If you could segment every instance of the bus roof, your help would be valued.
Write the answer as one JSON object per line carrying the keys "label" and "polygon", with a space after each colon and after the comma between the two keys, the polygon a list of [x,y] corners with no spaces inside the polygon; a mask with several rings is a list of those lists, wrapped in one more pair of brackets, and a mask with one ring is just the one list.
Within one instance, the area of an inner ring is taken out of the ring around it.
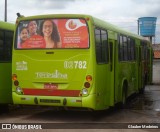
{"label": "bus roof", "polygon": [[43,18],[54,18],[52,17],[61,18],[72,18],[70,17],[75,18],[88,18],[92,19],[95,25],[102,27],[106,27],[107,30],[110,30],[115,32],[120,33],[124,35],[138,38],[142,40],[144,40],[144,38],[143,37],[136,34],[132,33],[129,31],[123,30],[125,29],[119,28],[119,27],[112,24],[103,20],[97,18],[90,15],[82,14],[50,14],[46,15],[39,15],[35,16],[23,17],[23,16],[17,19],[24,20],[29,20]]}
{"label": "bus roof", "polygon": [[15,25],[11,23],[0,21],[0,29],[11,30],[13,31],[15,27]]}

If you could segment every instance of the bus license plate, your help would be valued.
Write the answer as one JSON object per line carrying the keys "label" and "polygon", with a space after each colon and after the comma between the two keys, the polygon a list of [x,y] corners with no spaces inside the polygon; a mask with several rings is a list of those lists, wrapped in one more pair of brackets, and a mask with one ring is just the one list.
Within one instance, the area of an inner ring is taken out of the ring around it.
{"label": "bus license plate", "polygon": [[45,89],[58,89],[58,84],[50,83],[45,83],[44,86]]}

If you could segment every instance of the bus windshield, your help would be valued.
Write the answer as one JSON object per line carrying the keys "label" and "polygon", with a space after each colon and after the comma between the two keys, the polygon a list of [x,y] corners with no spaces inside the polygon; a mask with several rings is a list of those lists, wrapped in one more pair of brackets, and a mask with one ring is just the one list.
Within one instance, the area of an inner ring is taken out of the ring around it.
{"label": "bus windshield", "polygon": [[33,20],[21,21],[20,22],[18,25],[17,32],[17,36],[16,40],[17,40],[14,47],[17,49],[41,49],[60,48],[64,48],[62,49],[69,48],[80,48],[84,49],[85,48],[89,48],[89,38],[88,27],[86,22],[85,19],[37,19]]}

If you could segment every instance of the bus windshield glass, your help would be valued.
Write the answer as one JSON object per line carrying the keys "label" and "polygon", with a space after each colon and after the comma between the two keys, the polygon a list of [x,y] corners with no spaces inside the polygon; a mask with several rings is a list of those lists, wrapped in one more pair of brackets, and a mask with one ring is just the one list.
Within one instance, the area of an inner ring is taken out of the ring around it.
{"label": "bus windshield glass", "polygon": [[17,29],[17,34],[15,46],[16,49],[41,49],[60,48],[64,49],[67,48],[80,48],[84,49],[85,48],[89,48],[89,38],[88,27],[86,22],[85,19],[38,19],[40,20],[35,19],[37,20],[32,20],[20,21],[20,22]]}

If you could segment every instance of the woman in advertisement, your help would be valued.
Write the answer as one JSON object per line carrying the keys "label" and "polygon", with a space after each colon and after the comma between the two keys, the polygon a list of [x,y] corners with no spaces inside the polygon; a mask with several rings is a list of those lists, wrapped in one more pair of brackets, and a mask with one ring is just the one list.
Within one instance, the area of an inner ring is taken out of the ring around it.
{"label": "woman in advertisement", "polygon": [[45,20],[41,23],[40,30],[40,35],[44,37],[46,44],[46,48],[61,48],[62,44],[61,43],[60,37],[57,26],[56,25],[52,20],[48,19],[49,20]]}

